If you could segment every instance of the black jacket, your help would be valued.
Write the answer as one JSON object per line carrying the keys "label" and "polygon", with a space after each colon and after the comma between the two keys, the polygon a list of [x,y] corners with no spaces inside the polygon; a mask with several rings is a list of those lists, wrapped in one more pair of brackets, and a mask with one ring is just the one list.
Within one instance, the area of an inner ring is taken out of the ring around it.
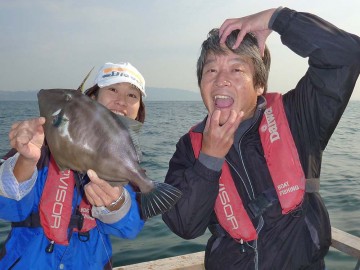
{"label": "black jacket", "polygon": [[[311,179],[320,177],[322,154],[349,100],[360,71],[360,37],[350,34],[311,14],[297,12],[283,7],[278,14],[271,28],[280,34],[283,44],[302,57],[309,57],[309,68],[294,89],[287,92],[283,97],[285,110],[306,178]],[[331,243],[331,228],[328,213],[319,192],[306,193],[301,209],[289,215],[282,215],[280,205],[277,201],[259,217],[252,220],[258,234],[258,240],[245,243],[245,252],[241,253],[240,244],[228,236],[211,236],[206,247],[205,263],[206,269],[272,269],[276,270],[311,269],[323,269],[323,259],[327,252]],[[163,219],[173,232],[185,239],[192,239],[204,234],[209,225],[218,223],[213,210],[219,187],[219,179],[221,172],[209,169],[194,157],[189,134],[185,134],[178,142],[176,150],[170,162],[165,182],[182,190],[183,196],[173,209],[163,215]],[[266,190],[274,187],[265,161],[258,128],[263,111],[263,98],[259,97],[258,108],[253,119],[248,120],[241,124],[233,145],[226,157],[226,162],[230,163],[231,170],[237,189],[248,212],[247,204]],[[204,122],[195,129],[201,133]]]}

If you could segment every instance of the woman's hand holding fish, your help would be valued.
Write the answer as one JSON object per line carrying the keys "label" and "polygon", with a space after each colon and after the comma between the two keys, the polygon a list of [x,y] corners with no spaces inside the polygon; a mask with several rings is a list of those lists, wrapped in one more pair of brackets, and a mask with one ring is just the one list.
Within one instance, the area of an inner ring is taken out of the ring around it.
{"label": "woman's hand holding fish", "polygon": [[89,203],[95,206],[103,206],[107,207],[111,211],[115,211],[119,209],[123,204],[125,200],[124,196],[116,205],[112,206],[110,205],[119,198],[123,192],[123,186],[116,186],[114,187],[104,180],[100,179],[97,175],[95,171],[89,169],[87,173],[91,181],[85,185],[85,193]]}
{"label": "woman's hand holding fish", "polygon": [[44,117],[40,117],[34,119],[17,122],[13,124],[9,133],[9,137],[11,146],[17,150],[20,155],[14,168],[14,174],[17,180],[20,182],[27,180],[31,177],[35,169],[41,154],[41,148],[43,144],[44,140],[44,130],[42,125],[46,122]]}

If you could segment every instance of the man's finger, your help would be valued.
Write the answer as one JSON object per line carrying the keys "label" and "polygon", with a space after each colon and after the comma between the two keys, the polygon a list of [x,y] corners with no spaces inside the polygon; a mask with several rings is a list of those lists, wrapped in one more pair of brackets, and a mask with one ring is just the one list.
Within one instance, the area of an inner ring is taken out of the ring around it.
{"label": "man's finger", "polygon": [[241,29],[237,37],[235,44],[233,45],[232,49],[234,49],[238,48],[243,40],[243,39],[247,33],[247,31],[246,31],[242,29]]}
{"label": "man's finger", "polygon": [[221,44],[225,43],[227,36],[232,32],[229,29],[229,25],[231,25],[235,19],[226,19],[222,25],[220,26],[219,30],[220,44]]}
{"label": "man's finger", "polygon": [[210,127],[211,115],[209,112],[208,114],[204,130],[204,132],[207,132],[208,131]]}
{"label": "man's finger", "polygon": [[213,126],[218,127],[219,125],[219,124],[221,112],[220,110],[216,109],[212,114],[210,123],[210,127],[215,127]]}

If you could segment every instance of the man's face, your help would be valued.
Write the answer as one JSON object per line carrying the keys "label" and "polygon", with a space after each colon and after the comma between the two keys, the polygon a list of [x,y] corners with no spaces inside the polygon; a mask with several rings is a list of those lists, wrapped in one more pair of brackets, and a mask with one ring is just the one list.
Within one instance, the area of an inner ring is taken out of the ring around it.
{"label": "man's face", "polygon": [[228,119],[231,110],[235,110],[237,112],[244,111],[244,119],[252,118],[257,102],[257,97],[263,93],[264,89],[263,87],[254,88],[254,84],[253,80],[254,74],[254,67],[250,58],[238,55],[228,50],[226,54],[217,55],[210,53],[207,55],[203,70],[201,83],[200,84],[200,89],[203,101],[206,107],[211,114],[217,109],[221,111],[220,121],[220,125],[223,125]]}

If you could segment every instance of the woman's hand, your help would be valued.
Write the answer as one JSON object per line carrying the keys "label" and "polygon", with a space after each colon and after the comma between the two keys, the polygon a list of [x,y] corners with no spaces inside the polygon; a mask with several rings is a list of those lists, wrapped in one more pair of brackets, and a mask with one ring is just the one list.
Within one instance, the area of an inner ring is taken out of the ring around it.
{"label": "woman's hand", "polygon": [[[98,177],[95,171],[89,169],[87,173],[90,179],[90,183],[86,184],[84,188],[86,196],[90,204],[97,206],[104,206],[108,208],[108,210],[113,211],[120,209],[123,204],[126,197],[121,195],[124,194],[124,187],[121,185],[113,187],[109,183],[102,179]],[[119,196],[123,196],[122,197],[121,200],[114,205],[110,205],[121,197]]]}
{"label": "woman's hand", "polygon": [[14,168],[14,175],[19,182],[25,181],[31,177],[34,172],[37,163],[40,158],[41,154],[41,148],[44,142],[44,132],[43,125],[45,122],[45,117],[40,117],[34,119],[17,122],[13,124],[9,133],[9,138],[11,147],[16,149],[20,155]]}

